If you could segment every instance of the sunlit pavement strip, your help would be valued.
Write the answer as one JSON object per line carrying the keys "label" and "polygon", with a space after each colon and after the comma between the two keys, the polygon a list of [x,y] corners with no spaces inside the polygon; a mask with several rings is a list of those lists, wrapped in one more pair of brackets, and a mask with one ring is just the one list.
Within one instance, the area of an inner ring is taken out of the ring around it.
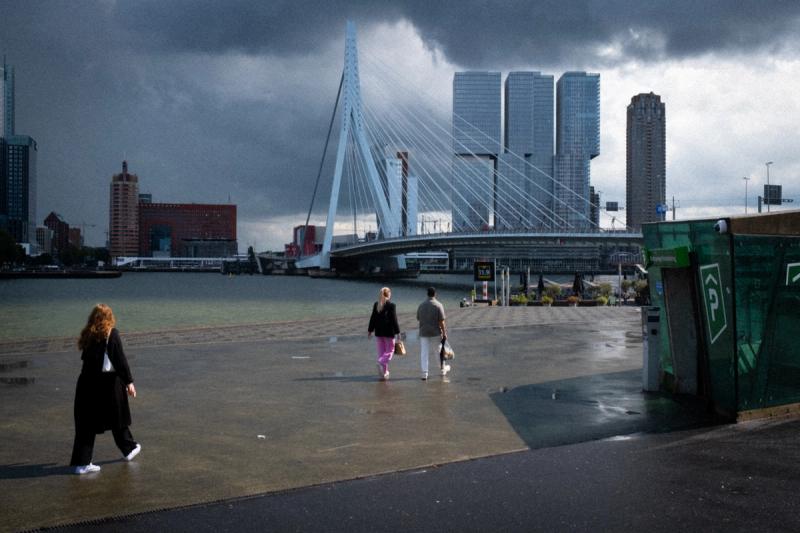
{"label": "sunlit pavement strip", "polygon": [[[80,364],[77,349],[53,353],[32,342],[33,352],[0,356],[0,378],[25,378],[31,381],[0,382],[0,529],[24,529],[179,506],[417,468],[531,448],[634,433],[671,424],[663,398],[647,398],[639,392],[641,349],[639,310],[634,308],[482,308],[450,310],[450,336],[457,354],[449,379],[419,380],[418,343],[409,341],[409,355],[392,361],[390,381],[383,383],[373,375],[375,344],[366,338],[364,318],[225,328],[224,336],[234,341],[214,341],[211,328],[173,332],[168,344],[156,334],[132,334],[124,338],[140,396],[132,401],[133,434],[143,445],[142,453],[131,464],[122,462],[109,434],[98,436],[94,459],[104,470],[91,477],[69,475],[67,467],[73,436],[72,403]],[[404,314],[400,326],[411,331],[414,323]]]}
{"label": "sunlit pavement strip", "polygon": [[[332,337],[334,343],[337,336],[362,335],[366,330],[366,317],[343,317],[330,319],[286,322],[189,328],[152,332],[126,332],[121,324],[123,339],[126,346],[160,346],[279,339],[284,340]],[[531,325],[617,321],[620,316],[638,315],[640,308],[588,307],[569,308],[559,307],[473,307],[448,309],[448,323],[451,330],[472,328],[507,327]],[[60,337],[7,341],[0,341],[0,355],[63,352],[75,349],[76,337]],[[402,330],[414,330],[417,326],[414,313],[401,313],[399,319]]]}

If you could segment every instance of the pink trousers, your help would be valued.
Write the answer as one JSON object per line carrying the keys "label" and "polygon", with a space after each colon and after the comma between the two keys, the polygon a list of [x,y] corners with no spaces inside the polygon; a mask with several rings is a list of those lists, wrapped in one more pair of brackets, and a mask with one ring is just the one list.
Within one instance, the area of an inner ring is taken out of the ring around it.
{"label": "pink trousers", "polygon": [[384,372],[388,369],[388,362],[392,359],[394,352],[395,341],[393,337],[380,337],[376,336],[377,354],[377,361],[381,366]]}

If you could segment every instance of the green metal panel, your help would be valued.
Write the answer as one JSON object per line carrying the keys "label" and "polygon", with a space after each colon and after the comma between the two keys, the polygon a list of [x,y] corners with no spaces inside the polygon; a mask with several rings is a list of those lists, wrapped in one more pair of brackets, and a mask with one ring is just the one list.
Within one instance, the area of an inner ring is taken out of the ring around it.
{"label": "green metal panel", "polygon": [[736,285],[736,320],[739,385],[739,410],[757,409],[791,403],[800,402],[800,291],[800,237],[737,235],[734,239],[736,263],[735,267]]}
{"label": "green metal panel", "polygon": [[[696,296],[701,305],[702,342],[708,355],[708,368],[711,399],[720,410],[735,414],[737,408],[736,395],[736,377],[734,357],[735,329],[733,325],[734,310],[732,264],[730,234],[720,234],[714,230],[716,219],[644,225],[643,232],[645,246],[649,249],[671,249],[686,247],[693,252],[698,275],[697,286],[702,293]],[[669,321],[664,304],[661,267],[655,266],[648,270],[652,302],[661,308],[663,324]],[[663,335],[662,340],[662,369],[669,374],[673,373],[668,335]]]}

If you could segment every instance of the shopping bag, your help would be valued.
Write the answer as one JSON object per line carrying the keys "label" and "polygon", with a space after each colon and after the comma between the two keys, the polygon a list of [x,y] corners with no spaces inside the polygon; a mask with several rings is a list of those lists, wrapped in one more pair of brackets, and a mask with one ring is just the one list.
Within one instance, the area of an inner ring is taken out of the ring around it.
{"label": "shopping bag", "polygon": [[450,360],[454,359],[454,351],[447,340],[443,339],[441,344],[440,355],[443,360]]}
{"label": "shopping bag", "polygon": [[399,340],[395,342],[394,350],[394,354],[398,356],[405,356],[407,352],[404,344],[403,341]]}

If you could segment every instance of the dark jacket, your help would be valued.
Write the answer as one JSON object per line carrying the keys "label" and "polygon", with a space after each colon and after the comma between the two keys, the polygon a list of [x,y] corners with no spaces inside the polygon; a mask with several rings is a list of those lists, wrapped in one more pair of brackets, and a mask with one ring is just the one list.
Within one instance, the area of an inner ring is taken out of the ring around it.
{"label": "dark jacket", "polygon": [[[133,380],[123,348],[118,330],[114,328],[109,335],[107,349],[105,340],[93,342],[83,350],[82,357],[83,365],[77,384],[74,408],[76,427],[79,431],[100,433],[111,429],[131,426],[131,419],[126,388]],[[108,373],[101,372],[106,349],[115,371]]]}
{"label": "dark jacket", "polygon": [[374,332],[377,337],[393,337],[400,332],[396,314],[396,306],[392,302],[387,301],[380,312],[377,309],[378,302],[374,302],[368,328],[368,332]]}

